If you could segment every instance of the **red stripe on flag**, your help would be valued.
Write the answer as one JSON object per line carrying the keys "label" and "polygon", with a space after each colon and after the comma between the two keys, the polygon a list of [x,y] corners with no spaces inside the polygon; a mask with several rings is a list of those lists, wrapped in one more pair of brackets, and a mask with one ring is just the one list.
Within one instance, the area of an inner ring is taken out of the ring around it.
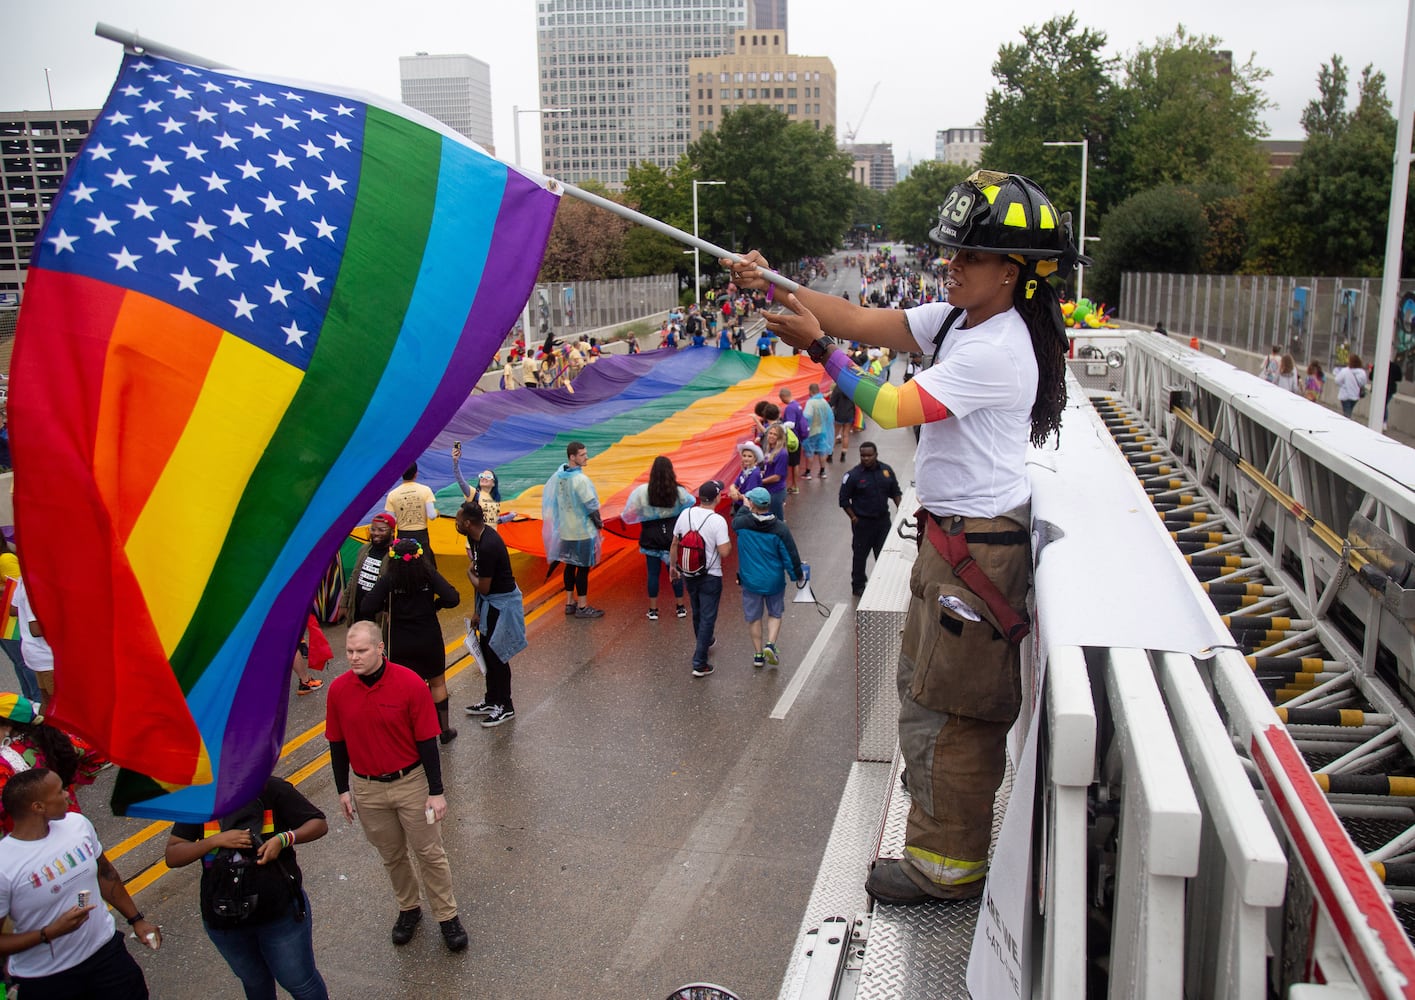
{"label": "red stripe on flag", "polygon": [[26,546],[26,589],[54,650],[56,694],[50,717],[97,747],[107,758],[166,782],[190,784],[199,767],[201,739],[146,609],[109,514],[100,501],[92,467],[104,371],[111,331],[123,304],[125,292],[91,279],[31,269],[18,327],[9,410],[16,477],[15,494],[17,537]]}

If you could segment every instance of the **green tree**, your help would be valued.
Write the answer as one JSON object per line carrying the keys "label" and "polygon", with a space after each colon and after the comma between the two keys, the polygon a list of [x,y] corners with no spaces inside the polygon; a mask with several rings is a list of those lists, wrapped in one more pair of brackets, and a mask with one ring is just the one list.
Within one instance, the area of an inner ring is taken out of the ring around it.
{"label": "green tree", "polygon": [[1210,184],[1251,185],[1265,170],[1265,157],[1258,141],[1267,133],[1261,116],[1271,106],[1261,87],[1270,74],[1250,59],[1237,66],[1216,36],[1189,34],[1181,24],[1171,36],[1158,39],[1153,46],[1139,48],[1124,64],[1121,127],[1115,137],[1115,160],[1124,170],[1128,190],[1137,191],[1160,185]]}
{"label": "green tree", "polygon": [[1166,185],[1141,192],[1120,203],[1106,216],[1094,266],[1087,275],[1086,284],[1090,297],[1098,301],[1117,302],[1122,270],[1182,273],[1195,273],[1201,269],[1210,232],[1200,197],[1192,191]]}
{"label": "green tree", "polygon": [[[1291,168],[1283,172],[1255,212],[1256,237],[1249,261],[1252,267],[1292,274],[1370,276],[1382,273],[1396,126],[1386,94],[1384,75],[1367,65],[1359,81],[1356,105],[1350,115],[1342,113],[1348,99],[1344,68],[1334,56],[1333,64],[1323,66],[1318,76],[1319,96],[1303,114],[1304,125],[1312,128],[1302,152]],[[1412,207],[1407,206],[1405,273],[1412,272]]]}
{"label": "green tree", "polygon": [[[691,231],[692,165],[684,155],[667,171],[647,160],[630,167],[623,197],[626,204],[645,214],[682,230]],[[677,240],[644,226],[632,225],[624,237],[623,276],[676,273],[682,278],[691,278],[691,263],[682,253],[683,246]]]}
{"label": "green tree", "polygon": [[733,242],[734,248],[758,247],[771,263],[784,266],[804,256],[823,255],[838,244],[857,203],[849,156],[836,148],[833,129],[818,129],[807,123],[792,123],[785,115],[766,106],[748,106],[725,115],[720,127],[691,144],[687,155],[701,177],[725,180],[699,207],[704,234],[720,243]]}
{"label": "green tree", "polygon": [[939,208],[951,188],[962,181],[972,172],[972,168],[938,161],[923,161],[915,166],[908,176],[888,192],[886,215],[888,228],[891,238],[917,245],[928,245],[930,241],[929,233],[938,221]]}
{"label": "green tree", "polygon": [[[540,281],[568,281],[589,280],[622,275],[625,234],[631,223],[621,217],[576,198],[566,196],[561,198],[540,270]],[[601,182],[591,180],[581,185],[582,189],[612,200],[618,200]]]}
{"label": "green tree", "polygon": [[1078,149],[1044,148],[1046,141],[1089,141],[1088,200],[1091,219],[1104,212],[1117,198],[1118,173],[1110,169],[1111,139],[1116,133],[1118,100],[1112,74],[1119,63],[1100,54],[1108,42],[1105,32],[1079,28],[1075,13],[1055,16],[1044,24],[1023,28],[1021,42],[1002,45],[991,70],[999,85],[988,94],[982,124],[989,142],[981,158],[981,167],[1026,175],[1041,185],[1058,208],[1078,216],[1081,174]]}
{"label": "green tree", "polygon": [[1320,136],[1334,137],[1344,132],[1351,119],[1346,107],[1348,92],[1348,75],[1343,59],[1335,53],[1330,64],[1321,64],[1318,75],[1318,97],[1309,102],[1302,114],[1301,122],[1307,137]]}

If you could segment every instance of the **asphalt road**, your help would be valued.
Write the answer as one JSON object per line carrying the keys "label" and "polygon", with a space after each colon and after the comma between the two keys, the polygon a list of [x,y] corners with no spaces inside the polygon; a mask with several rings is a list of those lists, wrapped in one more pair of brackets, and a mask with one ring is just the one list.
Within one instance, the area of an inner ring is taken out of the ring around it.
{"label": "asphalt road", "polygon": [[[323,739],[323,693],[291,698],[287,753],[277,769],[329,816],[330,835],[298,850],[313,908],[316,959],[334,997],[424,998],[429,996],[657,998],[694,979],[718,982],[753,1000],[777,995],[853,756],[855,725],[853,613],[850,609],[848,525],[836,502],[841,466],[838,453],[827,482],[808,482],[788,501],[787,514],[821,602],[848,615],[783,720],[769,717],[826,619],[811,605],[787,604],[780,667],[755,670],[730,559],[712,676],[690,677],[691,624],[675,618],[665,584],[660,622],[647,621],[643,560],[636,552],[591,574],[590,600],[608,613],[599,621],[565,619],[556,598],[529,620],[530,649],[512,661],[517,719],[491,731],[464,719],[460,737],[442,752],[451,813],[444,829],[469,950],[449,955],[430,919],[405,948],[388,942],[396,904],[373,847],[340,817]],[[113,817],[106,806],[112,772],[79,796],[146,916],[164,926],[165,947],[153,954],[131,943],[156,998],[235,1000],[244,994],[203,933],[197,909],[198,866],[168,872],[161,863],[166,825]],[[913,434],[870,427],[853,441],[873,439],[907,485],[912,473]],[[482,697],[482,678],[462,659],[448,672],[454,712]],[[845,269],[817,283],[823,291],[855,295],[859,272]],[[443,574],[465,587],[461,557],[440,555]],[[451,643],[462,635],[462,608],[444,614],[444,632]],[[326,680],[347,668],[341,655],[326,672]],[[339,652],[342,629],[329,636]]]}

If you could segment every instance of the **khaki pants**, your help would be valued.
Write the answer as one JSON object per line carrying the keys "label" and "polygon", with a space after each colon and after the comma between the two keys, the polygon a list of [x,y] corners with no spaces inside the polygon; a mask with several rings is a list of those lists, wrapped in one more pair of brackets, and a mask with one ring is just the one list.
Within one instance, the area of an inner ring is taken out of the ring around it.
{"label": "khaki pants", "polygon": [[375,782],[351,774],[351,787],[359,818],[367,839],[379,852],[392,883],[400,911],[419,907],[419,886],[409,854],[415,854],[427,897],[435,918],[439,921],[455,918],[458,909],[452,886],[450,866],[441,838],[441,823],[427,824],[425,815],[428,787],[425,773],[420,769],[392,782]]}
{"label": "khaki pants", "polygon": [[[1020,650],[1000,637],[985,603],[955,576],[951,567],[926,539],[916,561],[911,580],[913,596],[905,626],[897,680],[901,700],[899,731],[911,800],[904,850],[910,876],[926,891],[943,898],[974,894],[987,872],[995,794],[1005,775],[1006,737],[1020,709]],[[969,552],[1014,608],[1023,607],[1030,580],[1029,545],[970,545]],[[1015,531],[1022,525],[1008,518],[966,520],[969,532]],[[938,603],[941,596],[963,602],[982,619],[950,612]]]}

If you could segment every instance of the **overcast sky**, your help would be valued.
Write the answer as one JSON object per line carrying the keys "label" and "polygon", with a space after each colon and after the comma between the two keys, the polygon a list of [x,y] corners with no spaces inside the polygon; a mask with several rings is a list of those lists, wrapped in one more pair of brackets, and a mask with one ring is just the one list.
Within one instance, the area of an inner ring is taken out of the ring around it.
{"label": "overcast sky", "polygon": [[[860,142],[894,142],[896,160],[932,158],[936,130],[977,124],[993,81],[990,67],[1001,44],[1019,39],[1019,30],[1068,9],[1076,11],[1080,24],[1108,35],[1107,55],[1125,55],[1184,24],[1191,32],[1216,35],[1241,64],[1250,54],[1272,74],[1265,87],[1275,106],[1266,117],[1272,139],[1301,139],[1301,108],[1314,96],[1317,68],[1337,52],[1356,75],[1369,62],[1387,74],[1392,105],[1397,104],[1407,5],[1396,0],[1285,0],[1192,0],[1180,5],[1130,0],[1078,0],[1070,5],[1026,0],[1003,4],[949,4],[933,0],[885,0],[875,5],[848,0],[790,0],[788,46],[791,53],[830,56],[838,77],[838,132],[858,124]],[[49,68],[55,108],[98,108],[107,96],[121,54],[118,45],[93,36],[98,20],[237,67],[399,96],[398,57],[416,52],[467,53],[491,65],[495,141],[502,159],[512,159],[512,108],[538,105],[534,0],[424,0],[411,4],[349,0],[246,0],[231,4],[168,0],[27,0],[5,4],[6,52],[0,63],[0,109],[41,111],[49,106],[44,69]],[[522,116],[522,147],[526,166],[538,167],[538,133],[532,116]],[[879,90],[862,123],[861,118],[875,82]]]}

